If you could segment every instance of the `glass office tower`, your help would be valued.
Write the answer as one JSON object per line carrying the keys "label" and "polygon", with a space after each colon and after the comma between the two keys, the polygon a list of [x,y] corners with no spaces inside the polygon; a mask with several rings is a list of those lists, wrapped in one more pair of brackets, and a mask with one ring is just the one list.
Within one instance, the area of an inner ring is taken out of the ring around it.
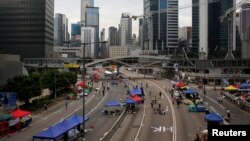
{"label": "glass office tower", "polygon": [[54,11],[54,0],[0,0],[0,49],[9,54],[13,54],[20,55],[21,59],[26,58],[44,58],[48,52],[53,52],[53,45]]}

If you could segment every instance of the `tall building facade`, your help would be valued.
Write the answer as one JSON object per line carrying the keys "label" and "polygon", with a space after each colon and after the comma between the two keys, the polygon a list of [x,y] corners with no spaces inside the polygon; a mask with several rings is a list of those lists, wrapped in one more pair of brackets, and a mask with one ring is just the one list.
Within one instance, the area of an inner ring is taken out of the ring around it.
{"label": "tall building facade", "polygon": [[45,58],[48,53],[53,51],[54,21],[54,0],[21,0],[23,1],[17,0],[1,0],[0,3],[0,49],[6,53],[11,54],[20,55],[21,59],[26,58]]}
{"label": "tall building facade", "polygon": [[72,23],[71,26],[71,42],[74,44],[71,44],[71,46],[76,47],[80,47],[81,46],[80,42],[81,44],[81,31],[82,23],[80,22],[76,23]]}
{"label": "tall building facade", "polygon": [[86,14],[85,12],[86,16],[85,15],[86,19],[86,23],[85,27],[91,27],[95,28],[95,39],[96,39],[94,44],[95,46],[95,56],[94,54],[95,58],[101,57],[100,56],[100,49],[98,41],[99,43],[99,7],[87,7],[86,10]]}
{"label": "tall building facade", "polygon": [[241,10],[241,22],[240,20],[241,27],[240,25],[241,32],[242,48],[241,53],[242,51],[241,55],[243,59],[250,59],[250,30],[250,3],[246,3],[242,5]]}
{"label": "tall building facade", "polygon": [[108,40],[109,38],[109,45],[112,46],[117,45],[116,41],[117,39],[117,28],[113,27],[109,27]]}
{"label": "tall building facade", "polygon": [[69,41],[68,24],[68,20],[64,14],[57,13],[55,14],[54,25],[54,45],[59,46],[63,46],[65,41]]}
{"label": "tall building facade", "polygon": [[199,5],[199,0],[192,0],[192,6],[193,4],[192,9],[192,40],[191,51],[195,53],[198,53],[199,47],[199,6],[196,5]]}
{"label": "tall building facade", "polygon": [[81,21],[85,26],[86,16],[86,8],[89,7],[94,7],[94,0],[81,0]]}
{"label": "tall building facade", "polygon": [[143,31],[144,25],[143,27],[144,23],[143,18],[140,18],[139,21],[139,38],[138,36],[139,41],[139,45],[142,50],[143,47]]}
{"label": "tall building facade", "polygon": [[[96,42],[96,38],[95,34],[96,32],[94,27],[82,27],[81,30],[81,42],[84,43],[91,43]],[[96,58],[95,49],[95,44],[86,44],[84,50],[85,48],[85,57],[87,57]]]}
{"label": "tall building facade", "polygon": [[[145,31],[144,36],[144,48],[142,49],[152,51],[152,53],[160,54],[169,55],[175,54],[178,47],[178,0],[144,0],[144,15],[148,15],[148,17],[146,16],[144,31]],[[161,10],[165,10],[169,7],[176,7],[176,9],[172,9],[169,11],[157,13],[151,15],[151,12],[156,12]]]}
{"label": "tall building facade", "polygon": [[132,18],[131,18],[129,13],[123,13],[121,17],[121,45],[123,46],[127,45],[131,45],[132,43]]}
{"label": "tall building facade", "polygon": [[[199,26],[198,24],[199,30],[199,37],[194,36],[195,39],[192,40],[198,40],[199,42],[199,51],[200,53],[204,53],[204,57],[207,58],[214,58],[225,57],[227,52],[229,40],[227,39],[229,38],[228,33],[229,28],[228,27],[228,23],[225,19],[225,22],[221,23],[219,17],[225,13],[229,8],[233,7],[234,3],[234,0],[222,0],[211,3],[210,2],[209,4],[207,0],[199,0],[199,18],[198,16],[199,22]],[[196,13],[194,14],[193,12],[193,18],[197,17]],[[198,27],[192,27],[195,29]]]}

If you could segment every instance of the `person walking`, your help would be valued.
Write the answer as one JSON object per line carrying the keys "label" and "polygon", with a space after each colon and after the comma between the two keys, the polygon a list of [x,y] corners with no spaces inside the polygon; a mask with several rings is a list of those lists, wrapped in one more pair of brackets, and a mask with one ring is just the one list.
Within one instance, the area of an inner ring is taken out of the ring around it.
{"label": "person walking", "polygon": [[198,134],[196,134],[196,137],[194,141],[201,141],[201,140]]}
{"label": "person walking", "polygon": [[65,105],[66,110],[68,106],[68,102],[66,100]]}
{"label": "person walking", "polygon": [[159,96],[161,99],[162,94],[163,93],[159,92]]}
{"label": "person walking", "polygon": [[44,103],[44,110],[47,110],[47,105],[48,104]]}
{"label": "person walking", "polygon": [[153,100],[151,103],[151,107],[153,108],[154,104],[153,105]]}
{"label": "person walking", "polygon": [[230,121],[231,116],[230,111],[231,110],[227,109],[227,116]]}

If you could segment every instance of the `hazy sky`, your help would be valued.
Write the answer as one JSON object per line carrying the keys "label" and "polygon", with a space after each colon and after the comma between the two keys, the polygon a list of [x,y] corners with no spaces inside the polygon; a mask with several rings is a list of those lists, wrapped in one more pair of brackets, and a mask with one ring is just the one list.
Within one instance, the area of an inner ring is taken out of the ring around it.
{"label": "hazy sky", "polygon": [[[100,17],[100,30],[105,27],[106,32],[106,36],[108,31],[108,27],[113,26],[117,27],[120,22],[121,14],[129,12],[132,15],[142,15],[143,13],[143,0],[95,0],[95,7],[99,7]],[[55,0],[55,13],[61,13],[66,15],[66,16],[69,20],[69,31],[71,31],[71,23],[76,23],[74,22],[80,21],[80,1],[82,0]],[[185,26],[191,26],[191,8],[189,7],[190,8],[180,9],[179,12],[179,25],[180,27]],[[192,0],[179,0],[179,6],[184,7],[182,6],[190,5]],[[138,36],[138,20],[136,21],[133,20],[133,33],[136,33]]]}

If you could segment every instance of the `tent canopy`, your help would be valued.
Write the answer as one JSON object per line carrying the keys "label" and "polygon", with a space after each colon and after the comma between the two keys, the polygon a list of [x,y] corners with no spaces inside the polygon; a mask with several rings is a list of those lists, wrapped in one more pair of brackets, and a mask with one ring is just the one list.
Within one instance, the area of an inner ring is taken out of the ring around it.
{"label": "tent canopy", "polygon": [[28,111],[24,111],[20,109],[17,109],[17,110],[11,113],[12,117],[16,118],[20,118],[30,114],[32,113]]}
{"label": "tent canopy", "polygon": [[86,83],[80,82],[76,84],[78,85],[76,86],[79,86],[83,88],[87,87],[86,82],[84,82]]}
{"label": "tent canopy", "polygon": [[186,94],[192,94],[196,93],[196,91],[192,89],[189,89],[183,92]]}
{"label": "tent canopy", "polygon": [[143,99],[141,98],[136,95],[132,95],[130,96],[134,101],[139,102]]}
{"label": "tent canopy", "polygon": [[248,83],[242,83],[240,86],[240,88],[249,88],[250,86]]}
{"label": "tent canopy", "polygon": [[239,89],[231,85],[227,87],[225,87],[225,90],[232,91],[238,90]]}
{"label": "tent canopy", "polygon": [[185,85],[185,83],[181,81],[179,82],[177,82],[176,85],[178,87],[184,87]]}
{"label": "tent canopy", "polygon": [[141,95],[142,94],[142,90],[139,88],[135,88],[131,90],[130,89],[130,94]]}
{"label": "tent canopy", "polygon": [[127,98],[125,101],[126,104],[133,104],[137,102],[131,98]]}
{"label": "tent canopy", "polygon": [[219,115],[215,113],[211,113],[206,115],[205,114],[205,119],[209,122],[222,122],[223,120],[223,118]]}
{"label": "tent canopy", "polygon": [[9,114],[1,114],[0,117],[0,122],[3,121],[7,120],[12,118],[13,117]]}
{"label": "tent canopy", "polygon": [[112,100],[107,102],[106,101],[105,106],[109,107],[116,106],[121,106],[121,103],[115,100]]}
{"label": "tent canopy", "polygon": [[89,118],[84,117],[84,119],[82,116],[74,115],[55,125],[50,127],[46,130],[34,136],[33,137],[33,138],[44,139],[55,139],[61,136],[65,133],[72,129],[73,128],[83,123],[83,118],[85,123]]}

